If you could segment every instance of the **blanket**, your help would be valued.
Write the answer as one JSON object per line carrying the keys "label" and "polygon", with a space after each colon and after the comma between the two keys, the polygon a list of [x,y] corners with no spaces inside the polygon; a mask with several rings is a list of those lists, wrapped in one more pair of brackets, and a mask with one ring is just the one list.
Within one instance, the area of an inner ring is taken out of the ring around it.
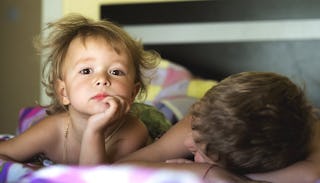
{"label": "blanket", "polygon": [[107,182],[118,183],[184,183],[201,183],[202,181],[195,175],[189,172],[175,171],[162,169],[160,170],[149,169],[135,166],[117,165],[119,166],[107,166],[81,167],[75,167],[69,166],[57,165],[46,168],[40,170],[23,178],[22,181],[24,183],[33,183],[44,182],[51,183],[55,182],[64,183],[71,182],[84,183],[88,182],[93,183],[103,183]]}
{"label": "blanket", "polygon": [[180,171],[165,169],[152,169],[129,165],[111,165],[89,166],[76,166],[54,165],[37,170],[33,167],[28,165],[14,162],[0,160],[0,183],[13,183],[17,182],[26,183],[67,183],[71,182],[82,183],[103,183],[107,182],[116,183],[184,183],[202,183],[202,180],[196,175],[186,171]]}

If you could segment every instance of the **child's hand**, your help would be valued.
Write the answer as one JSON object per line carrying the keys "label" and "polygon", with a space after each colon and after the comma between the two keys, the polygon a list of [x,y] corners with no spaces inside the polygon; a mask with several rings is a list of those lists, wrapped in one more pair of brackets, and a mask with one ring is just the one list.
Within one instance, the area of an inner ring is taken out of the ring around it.
{"label": "child's hand", "polygon": [[90,117],[88,121],[88,128],[94,129],[97,131],[104,132],[106,128],[110,126],[116,122],[122,119],[127,112],[129,111],[130,107],[129,103],[124,98],[117,96],[108,96],[101,102],[103,102],[107,105],[106,110],[105,110],[100,113],[95,114]]}

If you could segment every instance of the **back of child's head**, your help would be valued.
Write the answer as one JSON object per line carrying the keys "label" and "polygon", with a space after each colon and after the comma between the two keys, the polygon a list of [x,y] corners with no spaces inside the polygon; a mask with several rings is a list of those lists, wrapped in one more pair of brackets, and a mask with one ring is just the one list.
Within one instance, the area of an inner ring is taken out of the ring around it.
{"label": "back of child's head", "polygon": [[49,97],[51,97],[51,103],[48,107],[50,113],[54,113],[61,112],[66,110],[66,106],[63,106],[59,101],[59,97],[56,88],[56,83],[58,79],[62,79],[62,67],[64,63],[64,58],[66,55],[69,46],[72,40],[78,38],[82,39],[84,45],[87,38],[91,37],[98,38],[102,38],[119,54],[124,52],[134,64],[136,74],[135,77],[135,82],[140,85],[140,96],[146,92],[146,85],[148,81],[146,77],[143,74],[143,70],[154,69],[157,65],[159,60],[159,56],[157,52],[144,50],[143,45],[139,42],[130,37],[130,35],[119,26],[112,22],[105,20],[101,20],[95,21],[84,17],[80,15],[72,14],[60,19],[55,22],[49,23],[47,28],[50,32],[46,40],[41,43],[39,41],[35,44],[39,51],[48,55],[45,66],[43,70],[43,83],[46,88],[46,92]]}
{"label": "back of child's head", "polygon": [[191,110],[193,117],[192,127],[199,134],[195,140],[196,143],[202,143],[207,144],[204,153],[209,157],[212,155],[217,155],[226,168],[237,173],[251,173],[268,171],[285,167],[297,161],[304,159],[308,155],[310,142],[312,137],[312,128],[315,118],[313,108],[308,102],[302,89],[289,80],[287,77],[273,73],[265,72],[245,72],[233,75],[225,79],[208,91],[204,97],[199,102],[195,104]]}

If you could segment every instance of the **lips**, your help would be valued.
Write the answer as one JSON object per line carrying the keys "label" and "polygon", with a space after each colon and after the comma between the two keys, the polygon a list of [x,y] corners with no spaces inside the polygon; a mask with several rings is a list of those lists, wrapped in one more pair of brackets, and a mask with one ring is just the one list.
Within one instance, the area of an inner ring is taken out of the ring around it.
{"label": "lips", "polygon": [[105,94],[106,93],[100,93],[102,94],[98,94],[93,97],[93,99],[98,100],[102,100],[109,95]]}

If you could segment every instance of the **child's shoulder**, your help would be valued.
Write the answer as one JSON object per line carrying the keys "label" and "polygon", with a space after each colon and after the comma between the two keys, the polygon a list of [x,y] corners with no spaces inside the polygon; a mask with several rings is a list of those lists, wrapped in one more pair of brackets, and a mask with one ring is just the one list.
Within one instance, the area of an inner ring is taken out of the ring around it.
{"label": "child's shoulder", "polygon": [[36,124],[33,126],[37,126],[42,128],[43,129],[49,129],[47,130],[53,131],[55,129],[60,129],[62,125],[63,126],[64,126],[63,124],[66,119],[66,114],[64,113],[58,113],[60,114],[49,115],[45,117]]}
{"label": "child's shoulder", "polygon": [[51,123],[55,123],[53,122],[57,123],[62,122],[67,119],[67,115],[69,114],[65,113],[59,113],[57,114],[49,115],[42,119],[42,122]]}
{"label": "child's shoulder", "polygon": [[143,122],[139,119],[139,117],[132,115],[126,115],[126,116],[121,125],[122,130],[123,129],[126,129],[130,131],[131,131],[136,128],[145,128],[145,126]]}
{"label": "child's shoulder", "polygon": [[123,121],[119,122],[118,129],[113,130],[116,131],[118,137],[120,138],[137,137],[140,133],[140,135],[148,133],[148,130],[144,123],[137,117],[132,115],[127,115]]}

